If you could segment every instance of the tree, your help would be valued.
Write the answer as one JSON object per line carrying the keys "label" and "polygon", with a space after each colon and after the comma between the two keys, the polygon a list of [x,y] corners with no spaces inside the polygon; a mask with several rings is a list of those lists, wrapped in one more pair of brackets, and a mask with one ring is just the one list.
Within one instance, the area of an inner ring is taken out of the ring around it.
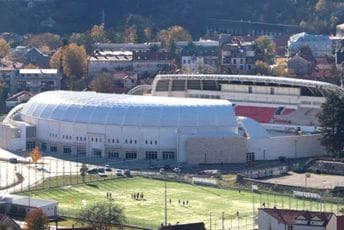
{"label": "tree", "polygon": [[175,41],[187,41],[191,42],[192,41],[192,37],[190,33],[182,27],[180,26],[173,26],[165,30],[161,30],[158,35],[158,40],[162,42],[162,46],[168,50],[169,51],[171,51],[173,47]]}
{"label": "tree", "polygon": [[121,225],[125,223],[126,222],[126,218],[124,214],[123,209],[116,205],[115,203],[111,202],[103,202],[99,203],[96,203],[92,205],[84,207],[80,212],[79,211],[78,217],[83,224],[85,221],[95,229],[98,230],[110,230],[112,225]]}
{"label": "tree", "polygon": [[90,86],[91,89],[97,92],[106,93],[112,93],[113,91],[113,80],[111,74],[104,74],[106,73],[99,75],[95,76],[93,80],[91,81]]}
{"label": "tree", "polygon": [[0,39],[0,59],[4,58],[5,57],[9,54],[10,50],[10,46],[9,45],[6,41],[5,39],[1,38]]}
{"label": "tree", "polygon": [[0,81],[0,114],[4,112],[5,112],[6,106],[5,101],[7,97],[7,90],[6,83],[4,81]]}
{"label": "tree", "polygon": [[60,36],[56,34],[48,33],[43,33],[41,34],[31,34],[27,35],[27,40],[23,43],[28,46],[35,47],[42,49],[42,47],[48,47],[50,51],[51,50],[54,50],[61,46],[62,45],[62,41]]}
{"label": "tree", "polygon": [[304,45],[300,47],[298,54],[302,57],[308,61],[312,63],[313,66],[315,66],[316,62],[316,60],[312,52],[311,48],[307,45]]}
{"label": "tree", "polygon": [[327,97],[325,103],[321,105],[322,110],[319,116],[319,121],[321,128],[321,133],[322,135],[321,142],[333,156],[341,158],[343,153],[344,143],[344,96],[342,92],[331,92]]}
{"label": "tree", "polygon": [[287,76],[286,65],[286,63],[278,62],[276,66],[273,67],[271,74],[274,76]]}
{"label": "tree", "polygon": [[31,151],[31,152],[30,154],[33,161],[33,162],[37,163],[36,162],[42,158],[42,156],[41,152],[37,146]]}
{"label": "tree", "polygon": [[268,64],[262,61],[258,60],[258,62],[257,60],[255,64],[255,68],[254,70],[256,74],[261,75],[269,75],[270,73],[270,68]]}
{"label": "tree", "polygon": [[255,41],[256,44],[255,45],[256,59],[264,62],[270,64],[274,63],[274,59],[276,55],[275,46],[274,42],[266,36],[259,36]]}
{"label": "tree", "polygon": [[105,29],[103,24],[99,25],[94,25],[91,30],[90,33],[91,38],[93,39],[93,43],[98,43],[96,42],[102,43],[110,42],[109,41],[106,37]]}
{"label": "tree", "polygon": [[35,208],[29,211],[26,216],[25,219],[26,224],[24,229],[27,230],[43,230],[47,229],[48,225],[48,220],[47,216],[43,213],[41,209]]}
{"label": "tree", "polygon": [[82,165],[80,169],[80,172],[82,179],[83,184],[85,181],[86,171],[87,173],[88,168],[86,164],[84,163],[82,163]]}
{"label": "tree", "polygon": [[51,57],[50,64],[51,68],[58,68],[63,74],[63,79],[62,79],[65,83],[67,88],[74,90],[84,88],[80,86],[82,80],[86,79],[87,65],[87,55],[85,50],[83,46],[79,46],[73,43],[62,47],[57,50],[55,54]]}

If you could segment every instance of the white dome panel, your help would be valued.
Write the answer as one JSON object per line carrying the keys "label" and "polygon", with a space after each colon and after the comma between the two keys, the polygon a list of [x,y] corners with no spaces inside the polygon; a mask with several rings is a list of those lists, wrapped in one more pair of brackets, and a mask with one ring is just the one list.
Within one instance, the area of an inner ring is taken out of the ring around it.
{"label": "white dome panel", "polygon": [[53,91],[49,91],[37,95],[30,99],[24,106],[21,112],[23,118],[34,117],[42,119],[49,119],[70,122],[109,125],[138,126],[165,127],[198,127],[221,126],[236,126],[236,120],[233,108],[231,103],[225,100],[219,100],[183,98],[159,97],[110,94],[104,94],[92,92]]}

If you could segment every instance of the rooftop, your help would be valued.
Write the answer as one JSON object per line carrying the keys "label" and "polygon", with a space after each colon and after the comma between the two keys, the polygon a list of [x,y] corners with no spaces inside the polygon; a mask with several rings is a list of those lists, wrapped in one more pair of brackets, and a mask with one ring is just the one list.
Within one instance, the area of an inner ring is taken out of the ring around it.
{"label": "rooftop", "polygon": [[278,220],[278,221],[287,225],[292,225],[296,224],[307,225],[326,226],[330,219],[334,214],[329,212],[319,212],[311,211],[295,210],[268,208],[263,208],[259,209],[267,213],[271,216]]}
{"label": "rooftop", "polygon": [[58,69],[20,69],[19,72],[19,74],[56,74],[58,73]]}

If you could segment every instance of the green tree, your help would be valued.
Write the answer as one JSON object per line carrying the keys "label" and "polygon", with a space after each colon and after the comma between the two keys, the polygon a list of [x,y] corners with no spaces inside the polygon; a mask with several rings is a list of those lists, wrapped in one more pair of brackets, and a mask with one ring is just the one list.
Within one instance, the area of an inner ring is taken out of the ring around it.
{"label": "green tree", "polygon": [[342,158],[343,151],[344,145],[344,97],[343,93],[338,91],[339,92],[332,92],[326,97],[326,102],[321,105],[322,110],[319,116],[319,121],[321,128],[321,133],[322,135],[321,142],[334,157]]}
{"label": "green tree", "polygon": [[262,61],[258,60],[258,62],[257,60],[255,64],[255,68],[254,70],[255,74],[262,75],[269,75],[270,73],[270,68],[268,64]]}
{"label": "green tree", "polygon": [[107,74],[103,73],[94,77],[90,84],[90,88],[95,91],[97,92],[106,93],[112,93],[113,91],[113,79],[111,75],[112,74]]}
{"label": "green tree", "polygon": [[161,45],[169,51],[173,50],[174,42],[179,41],[187,41],[192,42],[192,37],[190,33],[182,27],[180,26],[173,26],[165,30],[161,30],[158,35],[158,40],[163,43]]}
{"label": "green tree", "polygon": [[50,64],[51,68],[58,68],[63,74],[63,80],[66,84],[69,89],[80,89],[84,87],[79,86],[80,81],[86,80],[87,66],[87,55],[85,50],[83,46],[79,46],[73,43],[62,47],[57,50],[55,54],[51,57]]}
{"label": "green tree", "polygon": [[9,54],[10,50],[10,46],[9,45],[6,41],[5,39],[1,38],[0,39],[0,59],[4,58],[5,57]]}
{"label": "green tree", "polygon": [[266,36],[259,36],[255,41],[256,44],[255,45],[256,59],[264,62],[270,64],[274,63],[274,59],[276,55],[275,46],[274,42]]}
{"label": "green tree", "polygon": [[48,220],[47,216],[43,213],[41,209],[35,208],[36,209],[31,209],[27,214],[25,218],[25,220],[26,224],[24,229],[27,230],[46,230],[48,225]]}
{"label": "green tree", "polygon": [[112,225],[121,225],[125,223],[126,222],[126,218],[124,214],[123,209],[119,207],[119,206],[112,202],[102,202],[100,203],[96,203],[89,206],[88,205],[81,210],[78,215],[79,220],[80,219],[81,223],[87,222],[87,224],[91,225],[94,229],[99,230],[110,230]]}

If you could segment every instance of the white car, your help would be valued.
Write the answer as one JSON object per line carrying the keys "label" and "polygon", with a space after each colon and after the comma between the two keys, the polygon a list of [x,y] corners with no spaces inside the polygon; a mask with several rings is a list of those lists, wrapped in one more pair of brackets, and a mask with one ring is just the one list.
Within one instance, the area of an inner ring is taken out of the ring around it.
{"label": "white car", "polygon": [[172,170],[176,173],[181,173],[181,169],[177,167],[176,167]]}
{"label": "white car", "polygon": [[98,168],[98,176],[103,177],[107,177],[107,176],[106,172],[104,168]]}

